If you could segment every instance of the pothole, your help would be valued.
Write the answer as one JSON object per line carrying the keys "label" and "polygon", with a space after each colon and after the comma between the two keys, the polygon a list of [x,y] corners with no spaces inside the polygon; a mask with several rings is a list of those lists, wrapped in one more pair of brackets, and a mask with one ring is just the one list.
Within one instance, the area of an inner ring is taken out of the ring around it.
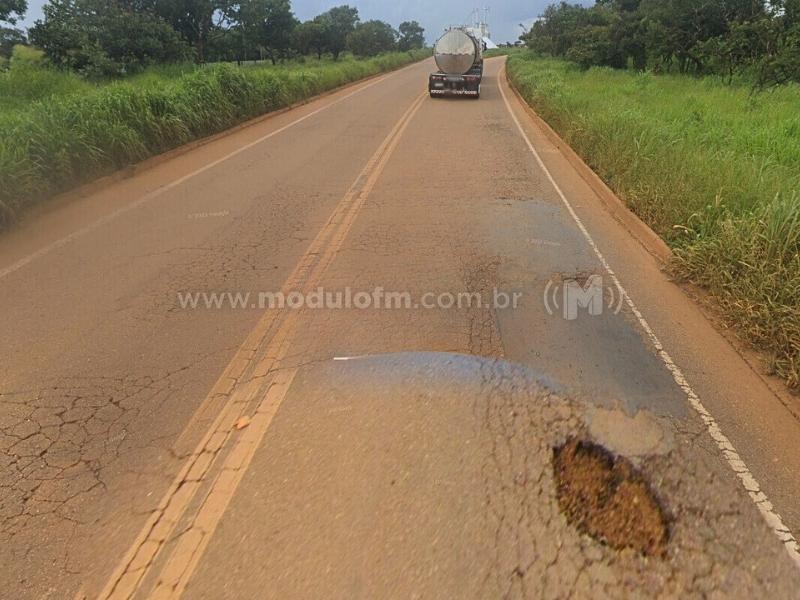
{"label": "pothole", "polygon": [[579,531],[617,550],[632,548],[648,556],[665,556],[669,539],[669,524],[662,508],[647,482],[638,470],[625,457],[615,457],[603,447],[592,442],[570,439],[565,445],[554,449],[553,465],[559,505],[568,522]]}

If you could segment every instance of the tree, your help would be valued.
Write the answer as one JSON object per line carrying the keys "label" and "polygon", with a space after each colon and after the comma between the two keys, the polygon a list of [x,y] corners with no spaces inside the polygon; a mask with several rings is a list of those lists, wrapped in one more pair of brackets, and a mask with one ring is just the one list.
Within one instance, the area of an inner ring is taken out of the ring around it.
{"label": "tree", "polygon": [[0,57],[9,58],[11,57],[14,45],[25,44],[27,40],[23,32],[16,29],[4,27],[0,27]]}
{"label": "tree", "polygon": [[580,34],[572,45],[567,51],[566,58],[586,69],[597,65],[615,66],[615,51],[609,32],[609,25],[601,26],[588,26],[579,30]]}
{"label": "tree", "polygon": [[[239,27],[226,27],[208,38],[207,43],[204,49],[204,60],[211,63],[216,62],[229,62],[234,61],[249,60],[261,57],[261,52],[259,48],[251,45],[245,41],[243,33]],[[192,50],[192,58],[196,59],[196,50]]]}
{"label": "tree", "polygon": [[371,56],[375,56],[382,53],[392,51],[396,46],[398,34],[389,24],[378,20],[372,20],[357,25],[347,39],[348,46],[354,55],[362,57]]}
{"label": "tree", "polygon": [[776,45],[775,51],[761,59],[758,64],[757,87],[764,87],[784,84],[791,81],[800,82],[800,22],[788,23],[784,20],[779,23],[778,33],[775,39]]}
{"label": "tree", "polygon": [[197,62],[202,63],[206,61],[207,48],[226,32],[226,26],[230,23],[231,15],[235,8],[233,0],[153,0],[155,12],[173,27],[190,44],[195,48],[195,58]]}
{"label": "tree", "polygon": [[289,0],[243,0],[232,13],[232,17],[242,34],[242,42],[248,46],[252,46],[264,51],[275,65],[278,58],[284,58],[292,47],[292,34],[297,25],[297,21],[292,12]]}
{"label": "tree", "polygon": [[404,51],[423,48],[425,44],[424,30],[417,21],[406,22],[400,23],[399,30],[400,37],[398,43],[399,50]]}
{"label": "tree", "polygon": [[27,10],[27,0],[0,0],[0,22],[6,22],[14,26],[18,20],[22,18]]}
{"label": "tree", "polygon": [[134,12],[111,0],[53,0],[43,7],[45,20],[39,20],[29,31],[32,43],[43,49],[50,61],[57,66],[82,71],[92,75],[109,76],[127,74],[138,71],[151,64],[182,60],[187,56],[187,48],[179,34],[166,23],[152,14]]}
{"label": "tree", "polygon": [[626,68],[630,62],[637,70],[644,70],[647,66],[648,55],[646,40],[646,24],[641,12],[641,0],[598,0],[597,9],[606,11],[608,15],[608,27],[607,32],[610,39],[610,51],[605,64],[616,68]]}
{"label": "tree", "polygon": [[564,2],[549,7],[524,38],[529,47],[540,52],[568,58],[586,68],[598,65],[624,69],[631,58],[636,68],[645,68],[646,54],[640,20],[637,15],[639,0],[599,0],[595,6],[589,7]]}
{"label": "tree", "polygon": [[606,25],[605,19],[598,21],[590,10],[578,4],[569,4],[565,1],[559,4],[548,6],[541,17],[534,24],[530,31],[525,37],[529,47],[540,52],[557,56],[565,56],[567,52],[580,37],[580,31],[586,27]]}
{"label": "tree", "polygon": [[266,17],[266,0],[244,0],[231,9],[231,21],[235,23],[230,35],[225,36],[226,40],[239,45],[237,56],[240,60],[248,60],[255,56],[255,49],[259,46],[261,39],[261,26]]}
{"label": "tree", "polygon": [[698,44],[697,51],[705,66],[710,72],[724,74],[731,81],[736,73],[752,67],[761,62],[762,58],[774,55],[780,46],[780,32],[775,22],[769,19],[762,18],[752,22],[732,23],[729,32],[725,35],[712,38]]}
{"label": "tree", "polygon": [[785,47],[775,56],[766,61],[759,76],[758,83],[759,87],[764,87],[774,85],[781,85],[791,81],[800,82],[800,28],[796,28],[796,30],[787,40]]}
{"label": "tree", "polygon": [[641,8],[643,16],[648,22],[648,44],[667,66],[677,59],[679,71],[684,74],[692,69],[696,72],[702,71],[703,65],[699,51],[698,44],[714,37],[726,34],[728,30],[728,22],[726,18],[725,0],[716,1],[705,0],[642,0]]}
{"label": "tree", "polygon": [[792,28],[796,25],[800,25],[800,0],[776,0],[771,3],[776,11],[780,12],[783,25],[788,29]]}
{"label": "tree", "polygon": [[327,34],[325,26],[321,21],[314,20],[302,23],[297,26],[294,31],[294,45],[296,50],[302,55],[306,55],[312,52],[315,53],[320,61],[326,48],[327,38]]}
{"label": "tree", "polygon": [[632,66],[638,69],[670,70],[675,64],[680,72],[723,74],[732,80],[735,74],[746,72],[757,76],[758,85],[770,85],[800,78],[800,49],[797,42],[800,29],[800,0],[598,0],[590,7],[563,2],[549,6],[524,38],[530,47],[539,52],[564,57],[585,67],[599,65],[621,68]]}
{"label": "tree", "polygon": [[315,20],[319,22],[324,29],[326,41],[325,46],[327,51],[333,55],[334,60],[338,60],[339,56],[347,47],[347,38],[355,29],[356,25],[359,21],[358,9],[346,5],[342,5],[331,9],[325,13],[318,16]]}

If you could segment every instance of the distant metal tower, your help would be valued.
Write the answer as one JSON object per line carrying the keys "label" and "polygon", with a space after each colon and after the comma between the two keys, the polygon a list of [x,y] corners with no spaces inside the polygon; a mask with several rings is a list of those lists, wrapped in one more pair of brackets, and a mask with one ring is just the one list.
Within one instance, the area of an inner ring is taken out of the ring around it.
{"label": "distant metal tower", "polygon": [[491,8],[487,6],[482,9],[476,8],[470,13],[469,20],[471,23],[471,28],[479,32],[483,38],[491,38],[488,22],[488,16]]}

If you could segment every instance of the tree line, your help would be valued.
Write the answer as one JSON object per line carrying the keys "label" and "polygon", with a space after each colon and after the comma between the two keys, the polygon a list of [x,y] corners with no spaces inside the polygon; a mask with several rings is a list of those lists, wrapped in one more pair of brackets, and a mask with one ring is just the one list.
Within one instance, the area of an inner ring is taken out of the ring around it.
{"label": "tree line", "polygon": [[[346,5],[335,7],[309,21],[301,22],[294,15],[290,0],[50,0],[43,8],[44,17],[28,30],[28,41],[43,50],[53,65],[91,75],[110,76],[134,73],[152,64],[194,60],[199,63],[222,61],[244,61],[266,59],[275,62],[300,55],[332,56],[336,61],[345,50],[364,57],[391,51],[422,48],[425,44],[424,29],[415,21],[403,22],[396,31],[390,24],[377,20],[361,21],[357,9]],[[0,27],[0,56],[9,54],[13,45],[26,42],[25,34],[14,26],[27,10],[27,0],[0,0],[0,26],[4,21],[8,26]]]}
{"label": "tree line", "polygon": [[752,77],[760,87],[800,80],[800,0],[598,0],[590,7],[563,2],[549,6],[522,39],[533,50],[570,60],[586,68],[598,66],[699,74],[719,74],[731,79],[738,75]]}

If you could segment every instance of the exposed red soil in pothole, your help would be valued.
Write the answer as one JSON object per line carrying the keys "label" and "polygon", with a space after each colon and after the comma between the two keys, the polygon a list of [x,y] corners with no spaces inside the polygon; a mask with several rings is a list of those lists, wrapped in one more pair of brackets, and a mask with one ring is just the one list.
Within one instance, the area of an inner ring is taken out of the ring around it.
{"label": "exposed red soil in pothole", "polygon": [[553,464],[559,505],[568,522],[579,531],[615,549],[633,548],[648,556],[662,557],[666,554],[669,537],[669,524],[662,508],[647,482],[637,469],[625,457],[615,457],[603,447],[591,442],[572,439],[554,451]]}

